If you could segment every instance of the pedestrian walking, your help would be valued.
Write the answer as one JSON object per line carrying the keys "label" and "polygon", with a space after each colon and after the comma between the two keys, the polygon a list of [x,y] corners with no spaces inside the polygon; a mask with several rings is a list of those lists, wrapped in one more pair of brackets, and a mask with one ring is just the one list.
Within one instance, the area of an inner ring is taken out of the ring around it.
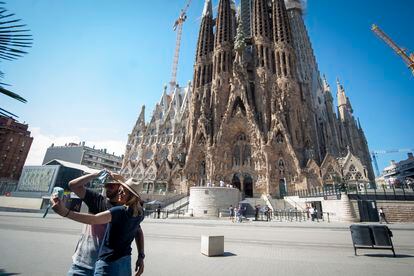
{"label": "pedestrian walking", "polygon": [[380,221],[379,221],[381,225],[384,220],[387,225],[388,223],[388,222],[386,218],[385,211],[384,213],[382,206],[379,210],[379,215]]}
{"label": "pedestrian walking", "polygon": [[258,221],[258,218],[260,209],[260,205],[261,204],[255,206],[255,221]]}
{"label": "pedestrian walking", "polygon": [[232,205],[230,205],[229,210],[229,219],[233,222],[234,213],[234,209]]}
{"label": "pedestrian walking", "polygon": [[266,221],[269,221],[269,207],[267,206],[264,207],[264,212],[266,219]]}
{"label": "pedestrian walking", "polygon": [[132,275],[131,266],[131,254],[132,250],[131,245],[140,224],[144,217],[141,201],[138,191],[139,185],[132,178],[124,182],[119,180],[118,201],[118,206],[111,207],[109,210],[95,214],[85,214],[72,211],[66,208],[61,200],[57,197],[51,197],[52,208],[57,214],[75,221],[91,225],[97,225],[108,224],[105,231],[104,237],[99,250],[98,259],[96,262],[94,276],[108,275],[115,276],[128,275]]}
{"label": "pedestrian walking", "polygon": [[314,221],[315,219],[315,210],[312,205],[311,207],[310,205],[309,211],[310,217],[311,215],[311,220]]}
{"label": "pedestrian walking", "polygon": [[247,217],[247,206],[245,205],[241,207],[242,209],[242,217],[245,218]]}
{"label": "pedestrian walking", "polygon": [[[88,174],[69,181],[69,189],[77,195],[88,207],[89,213],[93,215],[110,209],[111,207],[119,205],[118,197],[120,182],[126,180],[120,175],[106,170],[95,173]],[[77,244],[76,249],[72,258],[72,263],[67,275],[72,276],[82,275],[89,276],[94,275],[95,268],[95,264],[98,258],[99,252],[104,236],[106,230],[107,224],[99,225],[85,225],[81,236]],[[138,257],[135,268],[137,275],[142,275],[144,268],[144,260],[145,256],[144,249],[144,238],[142,229],[139,227],[135,235]],[[85,187],[87,184],[97,178],[101,178],[105,189],[105,195],[102,195],[93,190]],[[106,177],[102,178],[105,173]]]}
{"label": "pedestrian walking", "polygon": [[240,205],[239,207],[235,209],[236,217],[236,222],[237,222],[241,223],[242,221],[242,209]]}
{"label": "pedestrian walking", "polygon": [[161,206],[159,203],[156,210],[157,214],[157,219],[160,219],[161,207]]}
{"label": "pedestrian walking", "polygon": [[316,207],[314,210],[314,216],[317,221],[318,223],[319,221],[319,217],[318,210]]}

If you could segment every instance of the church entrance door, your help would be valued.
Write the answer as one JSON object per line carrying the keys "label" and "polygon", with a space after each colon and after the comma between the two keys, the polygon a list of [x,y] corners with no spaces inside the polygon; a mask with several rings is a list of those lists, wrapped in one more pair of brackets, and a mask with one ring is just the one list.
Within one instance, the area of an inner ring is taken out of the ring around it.
{"label": "church entrance door", "polygon": [[243,187],[244,185],[244,191],[245,197],[253,197],[253,181],[250,175],[246,175],[245,177],[244,175]]}
{"label": "church entrance door", "polygon": [[287,193],[286,180],[284,179],[280,179],[279,182],[279,192],[280,198],[282,198],[287,195]]}
{"label": "church entrance door", "polygon": [[234,174],[232,179],[232,183],[233,187],[237,188],[237,189],[241,190],[241,183],[239,178],[237,174]]}

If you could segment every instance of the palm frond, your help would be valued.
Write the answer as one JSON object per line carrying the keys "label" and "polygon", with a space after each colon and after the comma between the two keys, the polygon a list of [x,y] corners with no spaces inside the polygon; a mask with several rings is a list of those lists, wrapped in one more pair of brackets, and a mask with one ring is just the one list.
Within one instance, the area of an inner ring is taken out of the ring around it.
{"label": "palm frond", "polygon": [[0,86],[0,93],[1,93],[8,96],[13,98],[21,102],[25,103],[28,101],[19,95],[4,88]]}
{"label": "palm frond", "polygon": [[[32,46],[32,37],[29,29],[27,29],[25,24],[18,23],[22,20],[20,19],[14,19],[15,14],[9,13],[4,6],[6,2],[0,1],[0,61],[3,60],[12,61],[28,53],[24,50]],[[0,94],[3,94],[26,104],[27,100],[15,93],[3,87],[9,85],[0,81]],[[10,117],[18,117],[18,116],[4,109],[0,108],[0,115]],[[0,80],[4,79],[4,73],[0,70]]]}
{"label": "palm frond", "polygon": [[32,43],[31,35],[29,33],[30,31],[25,24],[18,23],[22,19],[14,19],[15,14],[9,13],[5,7],[3,6],[5,3],[1,1],[0,4],[0,59],[6,60],[10,61],[18,58],[27,53],[27,52],[22,49],[31,47]]}
{"label": "palm frond", "polygon": [[0,109],[0,115],[2,115],[10,118],[14,117],[18,118],[18,116],[8,111],[1,108]]}

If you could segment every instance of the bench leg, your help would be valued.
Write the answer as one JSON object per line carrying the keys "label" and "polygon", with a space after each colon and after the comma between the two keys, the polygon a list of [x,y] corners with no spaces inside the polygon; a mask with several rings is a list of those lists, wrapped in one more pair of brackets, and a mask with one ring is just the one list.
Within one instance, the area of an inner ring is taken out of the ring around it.
{"label": "bench leg", "polygon": [[356,257],[357,255],[357,249],[354,245],[354,253]]}
{"label": "bench leg", "polygon": [[391,249],[393,253],[393,256],[396,257],[396,256],[393,244],[391,239],[390,237]]}

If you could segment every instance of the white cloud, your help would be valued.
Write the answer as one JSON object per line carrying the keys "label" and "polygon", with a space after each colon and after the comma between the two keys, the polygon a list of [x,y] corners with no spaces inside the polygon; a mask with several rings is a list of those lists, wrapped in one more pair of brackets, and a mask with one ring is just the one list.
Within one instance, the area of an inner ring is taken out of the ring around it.
{"label": "white cloud", "polygon": [[122,155],[125,150],[125,141],[109,140],[94,140],[86,141],[77,136],[57,136],[52,134],[48,134],[42,133],[40,128],[36,127],[30,127],[31,135],[34,139],[32,145],[25,163],[26,166],[31,165],[41,165],[45,155],[47,148],[51,146],[52,142],[56,146],[62,146],[68,143],[78,143],[81,141],[85,141],[85,145],[99,149],[107,149],[108,154],[113,152],[117,155]]}

